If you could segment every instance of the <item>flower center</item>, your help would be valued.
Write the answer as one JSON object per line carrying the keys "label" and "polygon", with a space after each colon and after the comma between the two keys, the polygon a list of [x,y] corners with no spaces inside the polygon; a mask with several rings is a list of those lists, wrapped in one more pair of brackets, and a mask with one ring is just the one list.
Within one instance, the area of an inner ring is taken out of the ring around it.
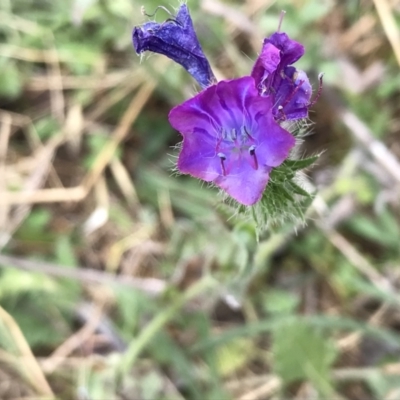
{"label": "flower center", "polygon": [[240,166],[241,161],[244,160],[250,164],[254,169],[258,169],[258,162],[256,154],[256,142],[245,125],[238,129],[235,128],[229,129],[222,128],[216,148],[216,155],[220,158],[222,175],[227,176],[236,166]]}

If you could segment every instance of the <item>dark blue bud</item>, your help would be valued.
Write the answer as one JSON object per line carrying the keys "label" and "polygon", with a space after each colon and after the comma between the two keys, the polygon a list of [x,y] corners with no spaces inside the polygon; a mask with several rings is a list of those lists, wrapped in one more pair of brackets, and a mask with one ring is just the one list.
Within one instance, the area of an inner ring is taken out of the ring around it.
{"label": "dark blue bud", "polygon": [[146,23],[139,27],[135,27],[133,31],[133,44],[137,54],[148,51],[165,55],[185,68],[198,82],[202,88],[204,88],[215,82],[215,77],[198,41],[188,9],[186,5],[182,4],[174,18],[170,18],[161,23],[151,21]]}

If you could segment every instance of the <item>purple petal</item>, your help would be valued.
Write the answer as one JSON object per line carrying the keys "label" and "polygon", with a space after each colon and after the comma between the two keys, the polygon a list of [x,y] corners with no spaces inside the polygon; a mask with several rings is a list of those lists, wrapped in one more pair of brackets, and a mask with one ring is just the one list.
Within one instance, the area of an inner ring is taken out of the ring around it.
{"label": "purple petal", "polygon": [[276,71],[280,62],[281,58],[280,54],[280,50],[271,43],[265,43],[260,54],[255,63],[252,70],[251,75],[255,80],[258,85],[262,85],[265,79],[271,74]]}
{"label": "purple petal", "polygon": [[243,77],[238,79],[227,81],[222,81],[218,83],[216,93],[221,106],[225,114],[230,116],[225,121],[226,125],[234,127],[238,125],[243,125],[245,118],[245,99],[257,97],[258,93],[254,86],[254,80],[249,77]]}
{"label": "purple petal", "polygon": [[[310,99],[312,94],[312,89],[305,71],[297,70],[293,67],[287,67],[282,74],[283,76],[280,82],[276,85],[277,91],[275,98],[275,103],[273,113],[278,119],[283,116],[288,120],[306,118],[308,114],[308,107],[310,103]],[[279,106],[283,106],[281,110],[278,109]]]}
{"label": "purple petal", "polygon": [[133,45],[138,55],[145,51],[150,51],[164,55],[183,66],[199,83],[204,88],[208,86],[215,81],[215,77],[198,41],[188,9],[185,4],[182,3],[175,18],[169,18],[164,23],[148,22],[139,27],[135,27],[133,31]]}
{"label": "purple petal", "polygon": [[216,139],[213,140],[205,131],[199,129],[194,131],[193,133],[184,135],[184,141],[181,152],[180,152],[177,165],[180,172],[184,174],[188,174],[208,182],[215,180],[221,173],[221,164],[219,159],[216,154]]}
{"label": "purple petal", "polygon": [[224,190],[233,198],[240,203],[249,206],[253,205],[261,199],[264,190],[268,182],[271,168],[265,167],[255,170],[247,163],[244,162],[238,165],[239,174],[232,173],[227,176],[220,176],[215,180],[215,184]]}
{"label": "purple petal", "polygon": [[255,150],[260,164],[271,167],[276,167],[283,163],[283,161],[288,157],[290,150],[295,146],[295,138],[287,131],[279,125],[271,118],[262,117],[259,122],[262,127],[263,133],[262,139],[257,146]]}
{"label": "purple petal", "polygon": [[280,62],[282,66],[286,66],[290,65],[294,63],[303,56],[304,52],[304,46],[298,42],[295,41],[289,38],[287,34],[282,32],[277,32],[264,40],[264,46],[271,44],[280,50]]}
{"label": "purple petal", "polygon": [[199,94],[183,103],[173,108],[169,114],[169,121],[173,128],[174,128],[184,135],[187,133],[193,133],[197,127],[201,127],[210,134],[212,134],[214,127],[220,123],[219,119],[216,119],[216,116],[208,112],[203,105],[204,101],[204,98],[215,98],[216,85],[214,85],[209,87]]}

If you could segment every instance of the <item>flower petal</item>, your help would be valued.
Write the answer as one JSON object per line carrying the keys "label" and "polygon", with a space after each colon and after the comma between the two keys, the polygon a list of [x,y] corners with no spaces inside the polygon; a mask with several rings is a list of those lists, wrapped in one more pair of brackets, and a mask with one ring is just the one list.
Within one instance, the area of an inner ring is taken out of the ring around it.
{"label": "flower petal", "polygon": [[132,37],[135,50],[139,54],[145,51],[150,51],[164,55],[183,66],[199,83],[203,88],[208,86],[215,81],[215,77],[198,41],[188,9],[185,3],[181,5],[175,18],[169,18],[164,23],[148,22],[139,27],[134,28]]}
{"label": "flower petal", "polygon": [[171,125],[183,135],[187,133],[193,133],[197,127],[201,127],[210,134],[216,137],[217,135],[215,129],[220,126],[220,121],[217,117],[218,113],[214,114],[209,112],[204,106],[204,97],[209,98],[215,98],[216,85],[214,85],[209,87],[199,94],[183,103],[173,108],[170,112],[168,117]]}
{"label": "flower petal", "polygon": [[181,151],[179,155],[177,166],[179,171],[184,174],[188,174],[208,182],[215,180],[222,172],[220,160],[215,151],[216,145],[216,139],[213,140],[205,131],[199,129],[190,134],[185,135]]}
{"label": "flower petal", "polygon": [[251,75],[255,80],[258,86],[262,86],[266,78],[271,74],[276,71],[281,60],[280,51],[277,47],[270,43],[265,43],[260,54],[255,63],[252,70]]}
{"label": "flower petal", "polygon": [[[290,150],[295,146],[295,139],[289,132],[282,128],[274,121],[272,125],[265,124],[262,129],[267,132],[262,136],[262,140],[258,144],[255,151],[256,152],[259,164],[271,167],[278,167],[284,160],[288,158]],[[260,119],[260,123],[266,120],[264,118]]]}
{"label": "flower petal", "polygon": [[215,180],[215,184],[224,190],[233,198],[240,203],[249,206],[254,204],[261,199],[264,190],[268,182],[271,168],[267,167],[263,167],[255,170],[248,163],[243,160],[237,167],[237,173],[233,172],[226,176],[220,176]]}
{"label": "flower petal", "polygon": [[[286,67],[282,73],[283,77],[276,85],[278,89],[275,98],[274,114],[278,119],[283,116],[284,119],[291,120],[295,119],[306,118],[308,114],[308,109],[312,92],[312,88],[309,82],[309,80],[305,72],[292,67]],[[277,108],[282,105],[282,110]]]}
{"label": "flower petal", "polygon": [[264,46],[271,44],[280,50],[280,62],[282,66],[286,66],[290,65],[294,63],[303,56],[304,52],[304,46],[300,43],[289,38],[287,34],[283,32],[277,32],[264,40]]}

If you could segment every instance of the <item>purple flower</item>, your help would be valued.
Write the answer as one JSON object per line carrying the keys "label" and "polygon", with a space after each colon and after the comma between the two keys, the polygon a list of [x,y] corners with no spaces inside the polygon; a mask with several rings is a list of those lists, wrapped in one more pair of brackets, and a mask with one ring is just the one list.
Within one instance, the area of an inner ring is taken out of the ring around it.
{"label": "purple flower", "polygon": [[312,89],[307,76],[303,71],[297,69],[291,65],[304,55],[304,47],[299,43],[291,39],[284,33],[277,32],[265,39],[261,53],[256,61],[251,74],[254,78],[261,95],[266,96],[271,96],[273,103],[273,113],[276,120],[290,120],[303,118],[307,117],[310,104],[310,98],[312,93]]}
{"label": "purple flower", "polygon": [[274,120],[272,112],[272,99],[267,96],[259,96],[253,77],[247,76],[238,79],[223,81],[209,87],[194,97],[172,109],[169,115],[170,124],[183,135],[183,143],[178,162],[178,168],[180,172],[194,176],[208,182],[213,182],[241,204],[251,205],[259,201],[268,182],[270,171],[281,164],[288,156],[295,143],[295,138]]}
{"label": "purple flower", "polygon": [[164,55],[183,66],[198,82],[204,88],[215,82],[214,75],[198,41],[188,9],[185,4],[181,4],[175,18],[170,18],[161,24],[151,21],[144,24],[140,27],[135,27],[133,31],[133,42],[135,50],[139,54],[145,51],[150,51]]}

